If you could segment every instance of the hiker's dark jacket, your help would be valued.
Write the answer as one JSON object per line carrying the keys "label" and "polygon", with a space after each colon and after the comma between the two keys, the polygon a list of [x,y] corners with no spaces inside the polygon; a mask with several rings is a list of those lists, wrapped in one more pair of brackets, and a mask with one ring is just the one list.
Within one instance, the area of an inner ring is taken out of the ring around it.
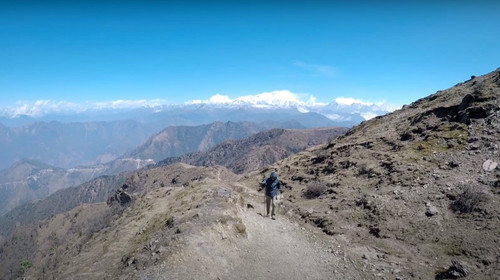
{"label": "hiker's dark jacket", "polygon": [[264,178],[260,186],[265,188],[265,190],[266,196],[273,197],[275,197],[280,189],[281,189],[281,185],[279,180],[277,176],[274,172],[272,172],[270,177],[268,178]]}

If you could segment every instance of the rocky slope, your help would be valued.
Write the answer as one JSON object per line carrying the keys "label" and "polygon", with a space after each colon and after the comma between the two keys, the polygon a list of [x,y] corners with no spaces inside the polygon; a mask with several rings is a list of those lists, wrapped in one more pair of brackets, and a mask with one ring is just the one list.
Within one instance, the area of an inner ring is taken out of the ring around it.
{"label": "rocky slope", "polygon": [[216,165],[223,166],[238,174],[242,174],[263,168],[273,163],[292,155],[309,147],[323,143],[345,133],[347,128],[317,128],[319,129],[296,130],[274,129],[258,133],[249,137],[242,139],[226,141],[207,151],[197,152],[179,157],[169,158],[159,163],[163,165],[179,162],[197,166],[212,166]]}
{"label": "rocky slope", "polygon": [[257,191],[237,182],[239,177],[222,167],[205,168],[176,164],[147,170],[130,176],[122,188],[132,195],[132,201],[124,204],[112,203],[110,207],[102,203],[89,205],[85,204],[32,225],[18,227],[14,235],[5,239],[0,249],[0,274],[7,278],[22,277],[26,279],[52,278],[93,279],[99,278],[128,279],[259,279],[265,278],[282,279],[336,279],[341,276],[346,279],[365,278],[367,273],[352,268],[360,268],[360,262],[343,253],[344,249],[333,245],[322,232],[283,217],[275,221],[263,218],[261,213],[255,209],[262,197]]}
{"label": "rocky slope", "polygon": [[[262,171],[237,176],[223,167],[193,167],[182,164],[158,167],[129,174],[114,197],[124,197],[107,206],[103,204],[83,205],[35,224],[17,227],[13,235],[5,237],[0,247],[0,277],[33,279],[54,277],[82,279],[106,278],[123,279],[153,278],[158,279],[243,279],[247,278],[306,279],[455,279],[466,270],[468,279],[499,279],[500,193],[499,155],[500,131],[500,68],[492,73],[472,79],[418,101],[394,113],[362,123],[346,135],[326,144],[314,147],[285,159]],[[272,168],[278,172],[285,191],[281,200],[276,221],[262,217],[262,194],[256,191],[263,174],[267,175]],[[453,260],[455,271],[448,269]]]}
{"label": "rocky slope", "polygon": [[[391,114],[362,123],[335,141],[309,150],[286,159],[273,166],[281,176],[287,190],[285,196],[287,206],[306,222],[316,225],[333,238],[347,243],[364,258],[367,265],[374,265],[385,277],[395,274],[405,278],[431,279],[440,274],[441,269],[449,266],[451,260],[456,260],[468,270],[472,279],[498,279],[500,268],[499,250],[500,234],[500,170],[497,165],[500,161],[500,69],[489,74],[472,78],[447,90],[440,91]],[[262,175],[256,175],[251,181],[257,180]]]}

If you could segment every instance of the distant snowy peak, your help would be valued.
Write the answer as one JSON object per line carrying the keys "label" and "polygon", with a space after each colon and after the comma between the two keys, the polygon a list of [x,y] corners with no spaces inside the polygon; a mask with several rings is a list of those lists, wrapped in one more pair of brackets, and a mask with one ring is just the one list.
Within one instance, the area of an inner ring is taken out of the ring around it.
{"label": "distant snowy peak", "polygon": [[367,120],[377,116],[392,112],[400,107],[384,102],[374,103],[352,98],[340,97],[336,98],[330,103],[325,103],[317,102],[314,96],[308,96],[306,101],[302,100],[305,95],[298,95],[286,90],[278,90],[280,91],[265,92],[260,94],[243,96],[233,99],[225,95],[217,94],[211,97],[207,100],[195,100],[186,102],[185,105],[193,105],[200,104],[217,107],[230,107],[249,106],[257,108],[294,108],[303,113],[312,112],[319,113],[334,121],[348,120],[352,119],[350,115],[358,115]]}
{"label": "distant snowy peak", "polygon": [[332,102],[322,108],[319,109],[318,112],[324,115],[333,120],[338,120],[340,115],[353,114],[357,114],[363,117],[364,120],[366,120],[395,111],[401,107],[386,102],[382,102],[374,103],[352,98],[338,97]]}
{"label": "distant snowy peak", "polygon": [[242,96],[234,99],[229,98],[228,96],[217,94],[211,97],[207,100],[195,100],[186,102],[187,105],[196,104],[219,105],[242,105],[258,107],[271,107],[285,108],[308,107],[316,105],[315,98],[311,96],[306,102],[302,101],[299,96],[287,90],[280,90],[278,91],[266,92],[255,95]]}

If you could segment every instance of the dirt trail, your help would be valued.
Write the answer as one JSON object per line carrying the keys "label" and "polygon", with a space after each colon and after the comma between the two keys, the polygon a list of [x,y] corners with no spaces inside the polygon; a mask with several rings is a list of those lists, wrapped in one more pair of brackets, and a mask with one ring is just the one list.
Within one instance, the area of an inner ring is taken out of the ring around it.
{"label": "dirt trail", "polygon": [[229,275],[228,279],[350,279],[358,278],[362,276],[345,269],[352,265],[349,258],[345,255],[341,245],[317,229],[307,225],[303,226],[289,218],[283,211],[279,211],[276,220],[261,216],[264,211],[263,200],[263,194],[250,191],[247,195],[247,200],[257,209],[250,209],[246,211],[242,211],[241,216],[246,227],[248,237],[239,245],[243,254],[235,265],[233,274]]}
{"label": "dirt trail", "polygon": [[[263,212],[263,201],[252,201],[259,209],[242,212],[241,216],[247,232],[247,240],[242,241],[240,245],[242,256],[234,266],[234,279],[316,279],[334,279],[335,263],[339,262],[339,258],[326,251],[322,244],[315,243],[313,233],[296,223],[292,223],[286,216],[279,214],[275,220],[258,215]],[[254,200],[264,200],[257,196]]]}
{"label": "dirt trail", "polygon": [[256,208],[247,208],[229,209],[224,213],[238,220],[246,227],[243,234],[238,233],[231,224],[218,223],[203,229],[199,233],[192,235],[183,243],[182,250],[171,255],[167,261],[141,273],[136,273],[132,278],[140,276],[146,279],[247,279],[381,279],[366,276],[361,265],[357,265],[345,253],[345,247],[331,236],[327,236],[316,227],[301,224],[279,211],[276,221],[262,216],[263,208],[263,194],[244,187],[245,202]]}

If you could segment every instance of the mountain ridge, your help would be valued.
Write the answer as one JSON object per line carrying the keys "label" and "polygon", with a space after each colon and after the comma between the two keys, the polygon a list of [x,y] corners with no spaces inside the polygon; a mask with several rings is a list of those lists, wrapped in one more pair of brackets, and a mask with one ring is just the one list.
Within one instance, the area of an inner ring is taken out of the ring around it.
{"label": "mountain ridge", "polygon": [[[106,195],[110,195],[122,185],[109,182],[105,190],[98,191],[99,196],[90,195],[96,191],[90,191],[101,187],[103,181],[118,182],[123,182],[123,177],[132,174],[134,169],[145,170],[153,168],[153,164],[144,164],[130,170],[124,169],[122,165],[118,165],[119,169],[113,169],[113,162],[108,166],[96,166],[101,169],[97,171],[91,168],[76,169],[72,172],[62,169],[57,173],[50,173],[46,170],[41,170],[46,174],[57,176],[62,180],[79,172],[90,180],[80,180],[80,184],[72,184],[53,193],[45,190],[50,196],[43,201],[44,197],[34,197],[42,200],[36,201],[15,207],[8,207],[9,213],[3,207],[0,217],[0,234],[8,234],[14,227],[17,220],[22,224],[35,221],[40,218],[70,209],[71,204],[74,208],[79,204],[77,198],[81,197],[81,203],[89,203],[102,202],[106,200]],[[345,132],[346,128],[323,128],[321,129],[295,130],[274,129],[259,133],[255,136],[250,136],[244,139],[235,139],[215,146],[213,150],[209,150],[204,152],[194,153],[197,157],[207,160],[221,155],[217,152],[228,144],[238,149],[241,153],[235,153],[235,149],[231,149],[230,153],[225,156],[227,162],[217,162],[232,169],[234,163],[241,159],[243,155],[253,157],[252,163],[244,166],[239,171],[252,171],[294,153],[315,143],[324,142]],[[277,147],[278,142],[280,151],[279,155],[260,158],[261,153],[255,153],[252,149],[245,150],[252,145],[258,145],[268,151]],[[229,125],[231,131],[235,130],[241,132],[236,123],[214,123],[213,125],[203,126],[204,131],[214,128],[218,131],[221,126]],[[252,132],[256,125],[247,123],[240,129],[251,128],[247,133]],[[53,182],[52,188],[56,187],[57,178],[46,178],[42,177],[46,181]],[[104,174],[106,170],[115,170],[118,175]],[[62,209],[49,209],[51,205],[57,206],[62,205]],[[179,160],[169,159],[169,164],[181,161],[182,156]],[[202,143],[204,138],[199,138],[197,143]],[[42,185],[37,188],[44,189],[49,187]],[[276,132],[282,136],[275,139],[272,137],[277,136]],[[170,130],[165,130],[156,135],[160,135]],[[63,204],[56,202],[59,200],[65,200]],[[33,217],[29,217],[32,213],[39,213]],[[165,160],[157,165],[165,165]],[[287,137],[286,142],[281,138]],[[8,199],[10,195],[3,195]],[[19,187],[18,191],[25,190]]]}
{"label": "mountain ridge", "polygon": [[141,110],[113,117],[124,120],[77,122],[42,121],[30,122],[21,126],[9,127],[2,124],[0,128],[0,155],[2,159],[0,163],[0,169],[6,168],[16,161],[25,158],[36,159],[54,166],[69,168],[83,165],[104,164],[113,160],[129,152],[148,139],[154,134],[170,126],[199,126],[217,122],[253,122],[269,128],[277,127],[288,128],[300,128],[330,126],[339,126],[324,116],[312,113],[300,113],[294,109],[286,110],[269,110],[219,109],[214,111],[201,109],[197,105],[181,110],[172,109],[166,112],[145,111]]}
{"label": "mountain ridge", "polygon": [[0,216],[16,206],[34,199],[42,199],[60,189],[78,185],[103,175],[111,175],[139,169],[169,157],[211,148],[224,140],[242,138],[276,125],[290,126],[294,127],[295,123],[283,124],[276,122],[270,122],[259,124],[248,122],[215,122],[210,124],[197,126],[171,126],[152,136],[130,153],[118,157],[105,163],[85,166],[79,166],[65,169],[42,165],[39,161],[34,165],[35,161],[31,160],[20,161],[9,168],[0,171],[0,199],[5,203],[0,203]]}
{"label": "mountain ridge", "polygon": [[[268,276],[325,279],[362,279],[395,278],[446,279],[460,268],[461,277],[467,274],[467,279],[496,279],[500,270],[497,245],[500,227],[500,208],[498,204],[500,180],[499,158],[500,128],[500,69],[472,79],[419,100],[393,113],[366,121],[353,128],[345,135],[286,158],[264,169],[239,176],[222,167],[194,167],[179,163],[131,173],[119,193],[127,192],[131,199],[130,203],[75,208],[72,212],[61,213],[40,223],[18,227],[13,236],[5,237],[0,249],[11,254],[0,254],[0,272],[4,275],[27,260],[34,262],[30,269],[16,273],[16,277],[34,278],[67,275],[79,277],[135,279],[142,278],[172,279],[181,278],[239,278],[249,275],[256,278]],[[277,220],[265,219],[262,207],[262,194],[256,191],[263,175],[268,176],[271,170],[276,171],[285,191],[279,205]],[[273,262],[259,236],[283,246],[269,247],[280,253]],[[107,218],[100,224],[91,219],[96,213]],[[80,236],[77,229],[86,229]],[[94,262],[99,256],[103,262]]]}
{"label": "mountain ridge", "polygon": [[165,165],[177,162],[185,163],[197,166],[210,166],[219,165],[227,168],[237,174],[241,174],[246,173],[260,169],[272,163],[287,157],[309,147],[320,144],[345,133],[348,130],[344,128],[325,128],[302,130],[288,130],[276,128],[271,130],[264,131],[243,139],[228,140],[207,151],[201,151],[178,157],[168,158],[158,164]]}

